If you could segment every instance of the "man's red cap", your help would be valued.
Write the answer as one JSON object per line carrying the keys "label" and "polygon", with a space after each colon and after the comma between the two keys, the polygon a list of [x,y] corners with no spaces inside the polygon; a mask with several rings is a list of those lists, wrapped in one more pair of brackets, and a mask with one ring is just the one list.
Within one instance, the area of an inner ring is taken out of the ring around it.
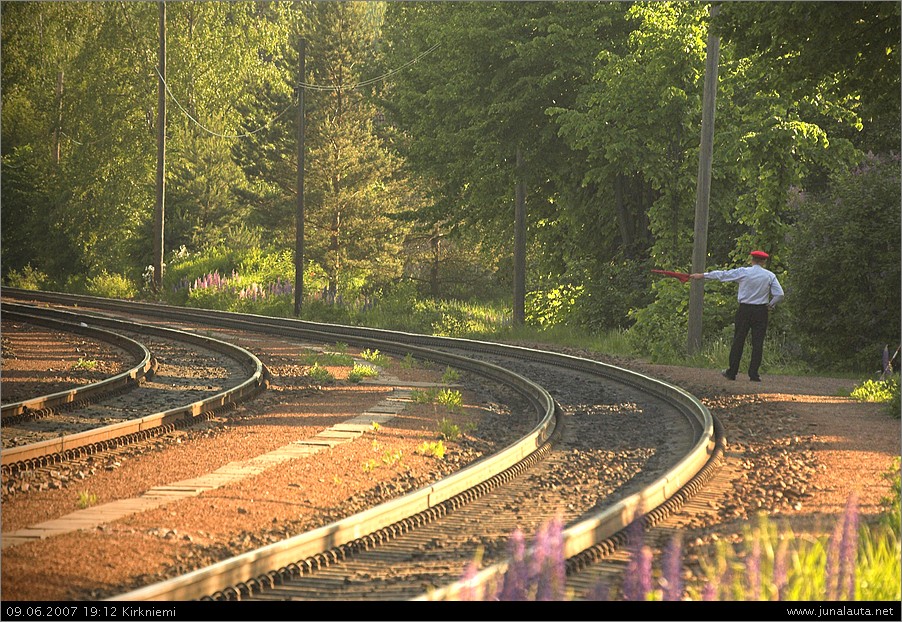
{"label": "man's red cap", "polygon": [[754,250],[749,254],[754,257],[766,259],[770,257],[769,256],[766,252],[758,250]]}

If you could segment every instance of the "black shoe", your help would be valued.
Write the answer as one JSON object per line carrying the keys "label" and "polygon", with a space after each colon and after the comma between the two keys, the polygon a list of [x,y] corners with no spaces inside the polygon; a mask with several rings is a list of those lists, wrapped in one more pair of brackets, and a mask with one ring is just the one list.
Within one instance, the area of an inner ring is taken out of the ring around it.
{"label": "black shoe", "polygon": [[729,380],[734,380],[736,379],[735,375],[730,375],[727,370],[722,370],[721,375]]}
{"label": "black shoe", "polygon": [[761,378],[759,377],[750,377],[749,380],[753,382],[761,382]]}

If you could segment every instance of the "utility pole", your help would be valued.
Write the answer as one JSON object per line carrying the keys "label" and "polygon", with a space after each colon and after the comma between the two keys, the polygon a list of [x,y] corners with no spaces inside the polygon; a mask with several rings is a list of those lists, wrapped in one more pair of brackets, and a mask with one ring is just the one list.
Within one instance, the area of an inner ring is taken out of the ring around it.
{"label": "utility pole", "polygon": [[301,312],[303,296],[304,244],[304,220],[305,216],[304,203],[305,132],[305,103],[304,99],[305,89],[305,53],[306,41],[302,36],[298,41],[299,62],[297,82],[297,93],[298,97],[297,120],[298,133],[297,144],[297,194],[296,229],[295,272],[295,288],[294,315],[299,316]]}
{"label": "utility pole", "polygon": [[165,154],[166,132],[166,91],[165,87],[166,71],[166,1],[159,1],[159,42],[158,61],[159,67],[157,137],[156,203],[154,225],[154,276],[153,285],[155,292],[160,292],[162,287],[164,244],[165,186]]}
{"label": "utility pole", "polygon": [[[691,273],[703,273],[706,267],[707,245],[708,212],[710,195],[716,90],[718,70],[720,39],[713,33],[710,24],[707,41],[705,78],[703,100],[703,109],[694,229],[694,242]],[[690,355],[700,351],[702,344],[702,313],[704,293],[704,280],[690,280],[690,291],[687,350]],[[712,5],[708,17],[713,18],[717,12],[717,5]]]}
{"label": "utility pole", "polygon": [[525,322],[525,283],[526,261],[526,230],[525,207],[525,187],[522,156],[522,150],[518,147],[516,153],[516,177],[515,221],[514,260],[514,292],[513,319],[514,325],[519,326]]}
{"label": "utility pole", "polygon": [[56,117],[53,134],[54,138],[53,155],[55,164],[59,165],[61,161],[61,138],[62,116],[62,104],[63,88],[64,72],[59,69],[57,78],[56,99]]}

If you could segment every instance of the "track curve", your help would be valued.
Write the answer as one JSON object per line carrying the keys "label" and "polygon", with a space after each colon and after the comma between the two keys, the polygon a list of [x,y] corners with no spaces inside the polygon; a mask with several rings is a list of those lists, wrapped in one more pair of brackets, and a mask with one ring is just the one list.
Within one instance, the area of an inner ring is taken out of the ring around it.
{"label": "track curve", "polygon": [[[409,352],[412,347],[428,347],[446,352],[463,351],[472,357],[500,356],[510,362],[517,359],[528,360],[532,364],[565,368],[616,383],[664,404],[688,424],[693,436],[678,459],[653,481],[646,481],[639,490],[621,494],[621,498],[586,514],[585,508],[570,520],[566,533],[567,551],[574,570],[580,565],[578,560],[591,555],[593,547],[609,548],[627,524],[641,515],[646,520],[654,520],[679,507],[681,498],[691,494],[715,462],[723,440],[711,415],[699,401],[681,389],[632,372],[594,361],[500,344],[381,331],[218,312],[188,312],[159,305],[142,305],[62,296],[53,300],[115,310],[189,318],[222,326],[241,326],[246,329],[294,331],[300,334],[314,334],[377,345],[385,351]],[[176,599],[213,598],[245,598],[280,583],[298,567],[303,576],[305,560],[336,555],[334,545],[326,550],[307,555],[297,548],[283,558],[290,561],[269,566],[268,570],[261,566],[235,571],[241,560],[227,560],[218,570],[204,569],[191,579],[204,584],[202,591],[178,592]],[[175,582],[167,582],[168,586],[159,585],[117,597],[123,599],[164,599],[173,597]],[[224,579],[211,579],[226,566],[230,567],[231,577],[215,589]],[[453,596],[453,584],[444,593],[431,589],[430,594],[435,598]],[[23,296],[39,300],[46,295],[27,292]],[[329,565],[314,561],[308,565]],[[245,579],[236,579],[243,572]]]}

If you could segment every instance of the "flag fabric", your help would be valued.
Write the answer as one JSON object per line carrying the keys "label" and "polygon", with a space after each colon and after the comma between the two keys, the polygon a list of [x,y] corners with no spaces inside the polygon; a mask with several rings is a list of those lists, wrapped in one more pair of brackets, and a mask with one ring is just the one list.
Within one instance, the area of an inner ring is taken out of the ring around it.
{"label": "flag fabric", "polygon": [[657,270],[653,269],[652,272],[655,273],[676,278],[683,283],[687,282],[690,279],[690,275],[686,273],[677,272],[661,270]]}

